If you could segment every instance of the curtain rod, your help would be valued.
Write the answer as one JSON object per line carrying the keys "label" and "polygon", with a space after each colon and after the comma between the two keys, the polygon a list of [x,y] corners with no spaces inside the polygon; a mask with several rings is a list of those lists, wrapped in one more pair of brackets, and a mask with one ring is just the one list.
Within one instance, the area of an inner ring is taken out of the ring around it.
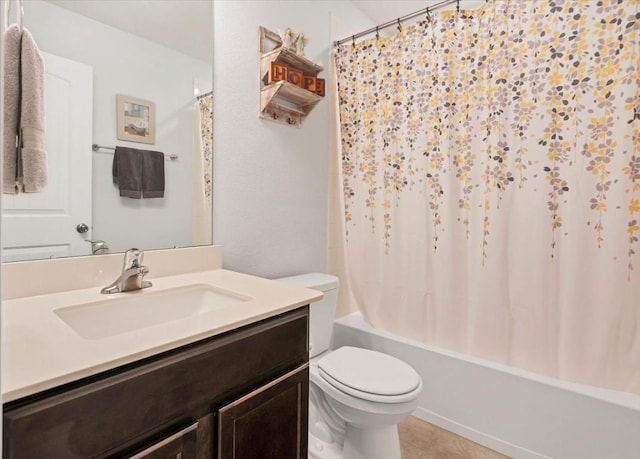
{"label": "curtain rod", "polygon": [[456,3],[456,8],[458,12],[460,9],[460,0],[445,0],[425,8],[379,25],[345,38],[334,42],[334,46],[338,46],[351,40],[355,45],[355,40],[364,36],[375,32],[377,34],[381,30],[397,24],[399,29],[401,27],[401,23],[408,20],[424,14],[428,16],[430,12],[438,8],[449,4]]}

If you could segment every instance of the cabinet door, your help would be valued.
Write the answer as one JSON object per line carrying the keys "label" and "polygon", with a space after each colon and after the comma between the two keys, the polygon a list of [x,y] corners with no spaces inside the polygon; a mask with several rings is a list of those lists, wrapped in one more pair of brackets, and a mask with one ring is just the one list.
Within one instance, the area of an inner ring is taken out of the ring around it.
{"label": "cabinet door", "polygon": [[306,459],[308,438],[308,402],[309,380],[308,364],[305,365],[263,386],[219,410],[218,443],[218,459]]}
{"label": "cabinet door", "polygon": [[196,432],[199,424],[196,422],[186,428],[151,445],[134,454],[127,456],[127,459],[196,459]]}

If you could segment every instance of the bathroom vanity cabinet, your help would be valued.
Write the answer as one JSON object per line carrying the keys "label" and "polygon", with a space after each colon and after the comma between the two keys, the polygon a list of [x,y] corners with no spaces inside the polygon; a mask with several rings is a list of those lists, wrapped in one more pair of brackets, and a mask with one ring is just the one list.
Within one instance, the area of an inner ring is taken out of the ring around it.
{"label": "bathroom vanity cabinet", "polygon": [[308,307],[303,307],[186,346],[53,389],[5,404],[3,420],[3,457],[7,459],[30,458],[146,458],[201,459],[254,458],[301,459],[307,457],[308,404]]}

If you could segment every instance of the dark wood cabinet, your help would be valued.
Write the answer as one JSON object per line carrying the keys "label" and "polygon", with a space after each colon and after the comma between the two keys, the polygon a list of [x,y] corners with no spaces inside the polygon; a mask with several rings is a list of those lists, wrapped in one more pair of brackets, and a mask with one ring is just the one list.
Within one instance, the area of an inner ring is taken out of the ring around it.
{"label": "dark wood cabinet", "polygon": [[[70,384],[5,404],[3,416],[3,459],[38,458],[112,458],[213,459],[219,456],[246,459],[276,457],[306,457],[307,440],[308,358],[308,307],[303,307],[217,336]],[[242,435],[251,435],[250,429],[271,429],[271,422],[280,423],[282,428],[300,430],[297,434],[272,435],[272,444],[266,436],[263,450],[254,455],[226,456],[226,449],[218,446],[218,424],[224,411],[220,409],[251,398],[254,393],[257,404],[244,419],[249,424],[242,424]],[[272,450],[293,452],[270,457],[263,452]]]}
{"label": "dark wood cabinet", "polygon": [[196,422],[187,427],[163,439],[156,442],[133,454],[128,455],[127,459],[196,459],[196,444],[198,423]]}
{"label": "dark wood cabinet", "polygon": [[227,405],[219,410],[219,426],[218,459],[256,458],[265,459],[307,459],[308,407],[308,365],[305,365]]}

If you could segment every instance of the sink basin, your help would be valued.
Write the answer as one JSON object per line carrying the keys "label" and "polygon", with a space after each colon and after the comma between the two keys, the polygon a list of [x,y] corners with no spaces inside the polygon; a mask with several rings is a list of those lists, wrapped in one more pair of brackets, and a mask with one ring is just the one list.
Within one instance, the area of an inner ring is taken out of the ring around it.
{"label": "sink basin", "polygon": [[102,301],[55,309],[54,313],[82,337],[88,339],[99,339],[174,321],[231,307],[253,299],[252,297],[202,284],[196,284],[157,292],[143,290],[117,294]]}

